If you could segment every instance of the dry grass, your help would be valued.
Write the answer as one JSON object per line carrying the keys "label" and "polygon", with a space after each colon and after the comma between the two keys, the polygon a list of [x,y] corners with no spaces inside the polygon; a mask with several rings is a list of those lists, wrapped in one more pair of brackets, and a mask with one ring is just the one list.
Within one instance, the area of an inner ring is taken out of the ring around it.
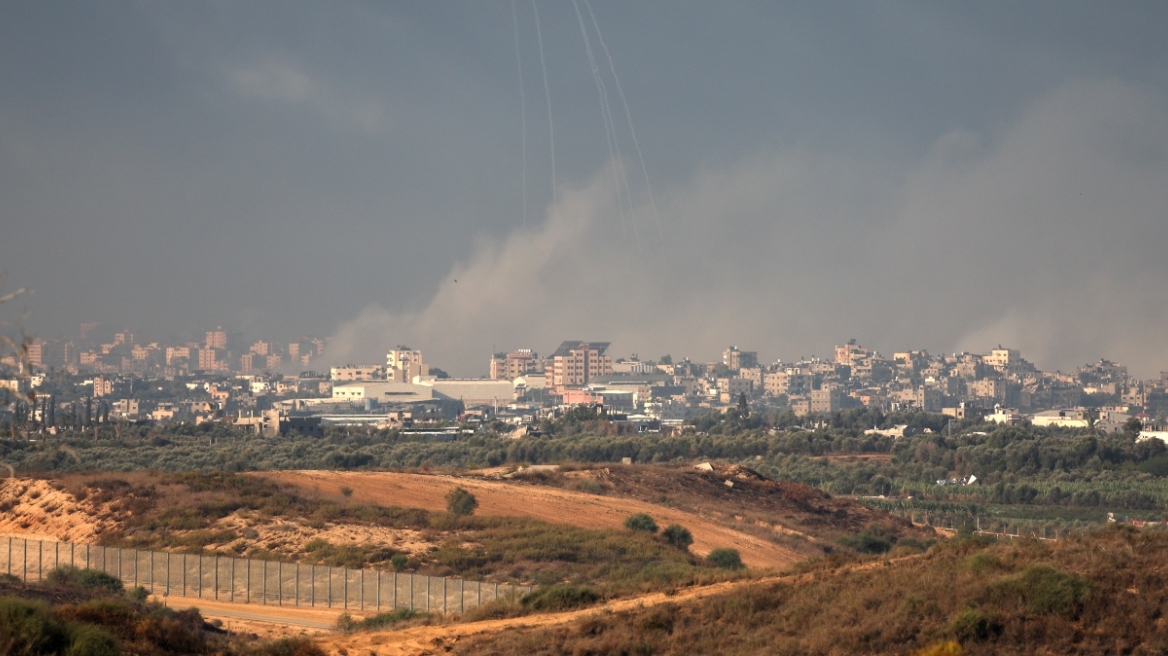
{"label": "dry grass", "polygon": [[853,654],[904,653],[956,641],[967,654],[1150,654],[1168,651],[1168,601],[1162,591],[1168,576],[1168,534],[1120,528],[1058,543],[1027,541],[1000,543],[964,538],[935,546],[926,555],[898,560],[873,559],[870,566],[809,568],[798,584],[749,585],[729,594],[685,605],[668,604],[639,611],[590,618],[568,627],[538,631],[513,631],[461,641],[454,651],[465,654],[690,654],[694,653]]}

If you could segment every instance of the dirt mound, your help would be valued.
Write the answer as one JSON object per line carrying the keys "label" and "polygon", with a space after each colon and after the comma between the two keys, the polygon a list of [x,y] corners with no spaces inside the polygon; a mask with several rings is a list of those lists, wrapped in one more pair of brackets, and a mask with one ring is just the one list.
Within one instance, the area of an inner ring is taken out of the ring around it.
{"label": "dirt mound", "polygon": [[589,479],[605,494],[627,497],[686,511],[768,540],[779,539],[789,548],[811,556],[833,547],[838,538],[857,533],[871,526],[880,526],[889,536],[925,539],[937,537],[928,527],[914,527],[910,522],[846,499],[833,497],[807,485],[786,481],[773,481],[745,466],[703,461],[696,466],[646,465],[618,465],[522,478],[523,483],[572,488],[577,488],[581,479]]}
{"label": "dirt mound", "polygon": [[119,523],[116,511],[107,504],[90,499],[78,500],[73,493],[58,489],[45,480],[19,478],[0,481],[0,537],[19,537],[33,539],[93,543],[103,533],[117,529]]}
{"label": "dirt mound", "polygon": [[[736,527],[712,521],[696,513],[641,500],[578,492],[535,484],[495,481],[456,476],[381,472],[294,471],[255,474],[280,483],[290,484],[340,499],[342,487],[350,488],[352,500],[441,511],[446,509],[445,493],[459,485],[474,494],[479,502],[477,514],[489,516],[526,516],[552,523],[567,524],[590,529],[622,529],[624,520],[631,514],[644,512],[654,517],[660,525],[679,524],[689,529],[694,536],[693,553],[704,554],[717,547],[731,547],[739,550],[744,563],[751,567],[783,568],[803,559],[800,554],[767,538],[745,532]],[[532,476],[514,480],[535,481],[543,477]],[[547,476],[564,476],[559,472],[540,472]]]}

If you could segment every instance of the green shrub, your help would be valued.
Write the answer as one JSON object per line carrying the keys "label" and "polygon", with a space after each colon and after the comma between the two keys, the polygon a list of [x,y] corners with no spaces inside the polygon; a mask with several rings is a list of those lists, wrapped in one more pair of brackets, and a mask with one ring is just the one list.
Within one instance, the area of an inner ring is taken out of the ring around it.
{"label": "green shrub", "polygon": [[69,565],[63,565],[50,570],[45,577],[46,582],[52,585],[66,586],[91,590],[98,590],[121,594],[124,590],[124,584],[120,579],[100,570],[88,569],[82,569]]}
{"label": "green shrub", "polygon": [[956,615],[949,625],[949,630],[958,641],[963,642],[982,641],[1000,633],[1002,628],[998,623],[992,620],[979,610],[972,608],[966,608]]}
{"label": "green shrub", "polygon": [[338,489],[344,497],[351,497],[353,493],[353,488],[346,486],[342,486]]}
{"label": "green shrub", "polygon": [[325,652],[310,639],[306,637],[299,636],[284,638],[263,644],[249,651],[250,656],[325,656]]}
{"label": "green shrub", "polygon": [[636,513],[628,517],[624,523],[625,528],[635,531],[641,531],[651,533],[656,533],[659,528],[651,516],[645,513]]}
{"label": "green shrub", "polygon": [[988,551],[985,551],[974,554],[962,562],[963,566],[974,572],[981,572],[991,570],[1005,570],[1007,567],[996,554]]}
{"label": "green shrub", "polygon": [[355,620],[345,612],[338,619],[337,626],[339,630],[348,632],[366,630],[375,630],[390,627],[401,622],[425,616],[426,614],[410,608],[401,608],[390,612],[382,613],[360,620]]}
{"label": "green shrub", "polygon": [[136,586],[127,592],[127,598],[137,602],[145,602],[149,597],[149,591],[145,588],[141,586]]}
{"label": "green shrub", "polygon": [[53,654],[60,652],[70,643],[66,628],[52,618],[47,607],[43,604],[12,597],[0,598],[0,654],[25,655]]}
{"label": "green shrub", "polygon": [[888,552],[892,547],[892,541],[879,526],[870,526],[854,536],[846,536],[838,540],[839,543],[860,553],[871,554],[880,554]]}
{"label": "green shrub", "polygon": [[601,595],[591,588],[586,586],[564,585],[553,585],[536,589],[521,598],[520,603],[525,607],[534,611],[558,611],[569,610],[594,604],[601,599]]}
{"label": "green shrub", "polygon": [[1063,572],[1046,565],[1032,565],[1019,575],[999,582],[991,587],[991,594],[1001,599],[1014,598],[1021,602],[1027,609],[1036,614],[1057,615],[1077,615],[1083,604],[1089,596],[1091,589],[1090,581],[1082,577]]}
{"label": "green shrub", "polygon": [[70,639],[70,643],[63,656],[118,656],[121,652],[116,639],[106,631],[96,626],[85,624],[76,624],[68,626],[68,632]]}
{"label": "green shrub", "polygon": [[706,558],[710,564],[721,569],[736,570],[744,569],[745,567],[737,550],[732,548],[718,548],[711,551]]}
{"label": "green shrub", "polygon": [[395,571],[402,572],[407,567],[408,561],[408,557],[402,553],[397,553],[392,556],[390,560],[391,564]]}
{"label": "green shrub", "polygon": [[447,493],[445,497],[448,512],[453,515],[458,516],[467,516],[472,515],[478,506],[477,499],[470,492],[459,486]]}
{"label": "green shrub", "polygon": [[673,524],[665,528],[662,535],[668,544],[686,551],[693,542],[693,536],[689,530],[677,524]]}

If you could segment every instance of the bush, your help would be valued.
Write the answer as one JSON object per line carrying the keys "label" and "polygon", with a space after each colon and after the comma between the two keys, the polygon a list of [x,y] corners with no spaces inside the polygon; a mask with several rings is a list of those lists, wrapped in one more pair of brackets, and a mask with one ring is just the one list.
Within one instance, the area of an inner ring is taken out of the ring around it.
{"label": "bush", "polygon": [[1032,565],[1018,576],[1000,582],[993,587],[992,592],[1000,598],[1014,598],[1024,604],[1027,609],[1037,614],[1076,616],[1090,594],[1091,584],[1087,579],[1060,571],[1046,565]]}
{"label": "bush", "polygon": [[105,631],[95,626],[86,624],[78,624],[69,626],[70,646],[64,651],[64,656],[118,656],[121,652],[116,639]]}
{"label": "bush", "polygon": [[982,641],[1000,633],[1003,629],[1000,625],[975,608],[966,608],[953,618],[949,625],[949,630],[959,642]]}
{"label": "bush", "polygon": [[402,553],[397,553],[392,556],[390,560],[392,566],[396,572],[402,572],[407,567],[408,561],[408,557]]}
{"label": "bush", "polygon": [[120,594],[124,591],[124,584],[120,579],[100,570],[88,569],[82,569],[69,565],[63,565],[50,570],[45,577],[46,582],[52,585],[66,586],[90,590],[97,590]]}
{"label": "bush", "polygon": [[325,656],[325,652],[310,639],[305,637],[288,637],[264,644],[250,651],[250,656]]}
{"label": "bush", "polygon": [[342,486],[338,489],[344,497],[351,497],[353,493],[353,488],[346,486]]}
{"label": "bush", "polygon": [[677,524],[669,525],[663,532],[662,535],[668,544],[680,549],[687,550],[693,542],[693,536],[689,530]]}
{"label": "bush", "polygon": [[141,586],[136,586],[127,592],[127,597],[133,601],[140,602],[146,602],[149,596],[149,591],[145,588]]}
{"label": "bush", "polygon": [[0,654],[29,655],[59,653],[69,642],[65,628],[51,617],[46,605],[12,597],[0,598]]}
{"label": "bush", "polygon": [[363,630],[375,630],[390,627],[401,622],[424,616],[426,614],[410,608],[401,608],[390,612],[382,613],[360,620],[353,620],[351,616],[345,613],[340,616],[337,623],[338,629],[349,632]]}
{"label": "bush", "polygon": [[745,567],[737,550],[732,548],[718,548],[711,551],[707,556],[707,561],[712,565],[721,569],[736,570],[744,569]]}
{"label": "bush", "polygon": [[525,607],[534,611],[561,611],[574,609],[594,604],[601,599],[600,594],[586,586],[562,585],[553,585],[537,589],[521,598],[520,603]]}
{"label": "bush", "polygon": [[445,497],[448,512],[453,515],[458,516],[467,516],[472,515],[478,506],[477,499],[470,492],[459,486],[450,491]]}
{"label": "bush", "polygon": [[870,526],[855,536],[848,536],[838,539],[839,543],[860,553],[871,554],[880,554],[888,552],[892,547],[892,541],[880,527]]}
{"label": "bush", "polygon": [[624,523],[625,528],[635,531],[642,531],[650,533],[656,533],[658,529],[656,522],[647,513],[636,513],[628,517]]}

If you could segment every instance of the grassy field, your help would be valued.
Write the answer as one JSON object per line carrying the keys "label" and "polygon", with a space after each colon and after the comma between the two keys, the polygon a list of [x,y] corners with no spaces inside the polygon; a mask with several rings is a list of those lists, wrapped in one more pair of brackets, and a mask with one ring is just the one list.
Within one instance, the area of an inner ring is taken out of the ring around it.
{"label": "grassy field", "polygon": [[460,654],[681,654],[704,653],[769,654],[888,654],[933,648],[949,654],[1153,654],[1168,651],[1168,626],[1163,621],[1168,602],[1161,593],[1168,571],[1168,533],[1117,527],[1084,537],[1052,542],[1025,540],[998,542],[987,538],[963,537],[934,546],[924,555],[906,557],[896,552],[885,558],[864,560],[836,557],[809,564],[805,575],[790,583],[747,585],[732,593],[692,603],[665,605],[633,612],[594,616],[567,627],[535,631],[511,631],[459,642],[454,651]]}

